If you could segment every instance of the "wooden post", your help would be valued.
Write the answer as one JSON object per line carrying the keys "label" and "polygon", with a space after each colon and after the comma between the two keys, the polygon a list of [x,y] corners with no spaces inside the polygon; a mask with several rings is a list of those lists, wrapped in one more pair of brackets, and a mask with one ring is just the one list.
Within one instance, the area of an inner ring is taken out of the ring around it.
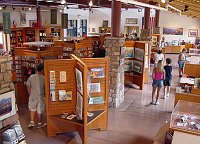
{"label": "wooden post", "polygon": [[120,1],[112,0],[112,9],[111,24],[112,29],[111,34],[112,32],[111,36],[114,37],[120,37],[120,32],[121,16],[121,3]]}
{"label": "wooden post", "polygon": [[146,6],[144,13],[144,29],[150,29],[150,8],[147,8]]}
{"label": "wooden post", "polygon": [[156,10],[155,17],[155,27],[158,28],[159,26],[159,22],[160,10]]}

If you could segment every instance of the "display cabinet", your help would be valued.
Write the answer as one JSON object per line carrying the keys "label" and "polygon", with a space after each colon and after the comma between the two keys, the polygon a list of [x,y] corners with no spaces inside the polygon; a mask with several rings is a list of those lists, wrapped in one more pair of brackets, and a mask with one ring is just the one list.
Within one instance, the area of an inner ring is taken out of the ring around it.
{"label": "display cabinet", "polygon": [[71,59],[63,60],[48,60],[44,61],[45,71],[45,86],[47,121],[47,136],[54,136],[58,133],[75,131],[79,131],[78,132],[81,138],[83,144],[87,144],[87,134],[89,129],[95,129],[106,130],[108,123],[108,96],[109,90],[108,86],[109,76],[109,58],[93,59],[80,59],[73,55],[72,54]]}
{"label": "display cabinet", "polygon": [[200,135],[200,103],[191,102],[180,100],[178,102],[171,115],[170,128],[173,130],[180,131],[182,132],[195,134]]}
{"label": "display cabinet", "polygon": [[[125,78],[125,84],[135,84],[139,86],[142,91],[144,85],[145,79],[145,77],[148,77],[149,73],[149,47],[147,42],[141,42],[127,41],[124,43],[125,49],[125,60],[124,64]],[[148,81],[148,79],[145,80]]]}

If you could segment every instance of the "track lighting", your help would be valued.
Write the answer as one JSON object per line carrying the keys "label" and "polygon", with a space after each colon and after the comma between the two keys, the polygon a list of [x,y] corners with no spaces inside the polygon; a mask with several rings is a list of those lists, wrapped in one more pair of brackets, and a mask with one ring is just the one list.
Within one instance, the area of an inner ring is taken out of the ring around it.
{"label": "track lighting", "polygon": [[66,0],[61,0],[61,4],[66,4]]}
{"label": "track lighting", "polygon": [[4,5],[3,10],[6,10],[7,6],[5,6]]}
{"label": "track lighting", "polygon": [[15,10],[15,7],[12,6],[12,9]]}

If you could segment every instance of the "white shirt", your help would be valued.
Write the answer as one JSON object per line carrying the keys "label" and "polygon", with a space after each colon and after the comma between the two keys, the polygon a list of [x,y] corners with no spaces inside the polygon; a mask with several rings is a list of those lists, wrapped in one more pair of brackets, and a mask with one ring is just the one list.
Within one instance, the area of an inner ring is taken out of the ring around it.
{"label": "white shirt", "polygon": [[161,52],[161,54],[156,53],[158,54],[156,54],[155,63],[158,63],[159,60],[163,60],[161,61],[164,62],[164,56]]}

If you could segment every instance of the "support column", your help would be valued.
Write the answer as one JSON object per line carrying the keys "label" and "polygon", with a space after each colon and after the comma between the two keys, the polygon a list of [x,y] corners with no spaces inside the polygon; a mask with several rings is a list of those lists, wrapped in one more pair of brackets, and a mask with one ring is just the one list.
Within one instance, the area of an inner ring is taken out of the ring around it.
{"label": "support column", "polygon": [[153,30],[153,34],[160,34],[159,20],[160,14],[160,10],[156,10],[155,15],[155,26]]}
{"label": "support column", "polygon": [[37,20],[37,27],[41,27],[41,10],[40,6],[36,6]]}
{"label": "support column", "polygon": [[155,27],[159,27],[159,22],[160,10],[156,10],[155,15]]}
{"label": "support column", "polygon": [[124,64],[122,59],[121,61],[121,48],[122,48],[125,41],[125,38],[110,37],[106,37],[106,57],[109,57],[110,59],[110,70],[109,89],[109,107],[117,108],[124,100]]}
{"label": "support column", "polygon": [[121,17],[121,3],[120,1],[112,0],[112,11],[111,24],[112,30],[111,34],[112,32],[111,36],[114,37],[120,37],[120,33]]}
{"label": "support column", "polygon": [[145,7],[144,16],[144,29],[141,29],[140,40],[145,41],[150,41],[151,37],[151,34],[152,32],[150,28],[151,28],[150,25],[150,8]]}
{"label": "support column", "polygon": [[147,8],[146,6],[144,13],[144,29],[150,29],[150,8]]}

